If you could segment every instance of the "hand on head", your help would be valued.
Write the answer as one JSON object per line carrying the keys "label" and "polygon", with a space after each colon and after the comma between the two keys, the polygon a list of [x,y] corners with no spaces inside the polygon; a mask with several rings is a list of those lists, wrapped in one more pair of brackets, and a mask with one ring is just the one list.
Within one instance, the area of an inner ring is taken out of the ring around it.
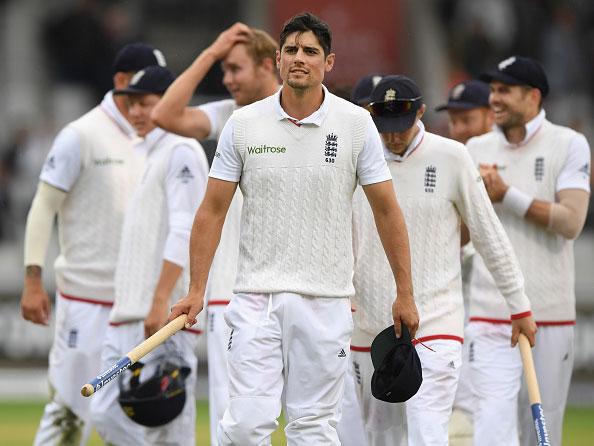
{"label": "hand on head", "polygon": [[214,42],[209,46],[209,51],[213,53],[217,60],[224,59],[227,55],[236,44],[245,43],[249,40],[252,30],[245,24],[238,22],[220,34]]}

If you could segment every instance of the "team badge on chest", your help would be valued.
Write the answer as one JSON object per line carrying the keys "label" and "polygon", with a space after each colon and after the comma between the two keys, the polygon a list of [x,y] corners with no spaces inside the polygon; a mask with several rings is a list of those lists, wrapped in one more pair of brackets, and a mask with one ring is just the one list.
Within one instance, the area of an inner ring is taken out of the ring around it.
{"label": "team badge on chest", "polygon": [[325,162],[330,163],[335,163],[335,161],[337,154],[338,142],[337,144],[338,137],[335,133],[331,133],[326,135],[325,147],[324,154],[325,158]]}
{"label": "team badge on chest", "polygon": [[542,181],[544,176],[544,157],[537,157],[535,160],[535,165],[534,170],[535,180],[538,181]]}
{"label": "team badge on chest", "polygon": [[429,193],[433,193],[436,186],[436,167],[431,165],[430,165],[425,168],[424,184],[424,188],[425,192]]}

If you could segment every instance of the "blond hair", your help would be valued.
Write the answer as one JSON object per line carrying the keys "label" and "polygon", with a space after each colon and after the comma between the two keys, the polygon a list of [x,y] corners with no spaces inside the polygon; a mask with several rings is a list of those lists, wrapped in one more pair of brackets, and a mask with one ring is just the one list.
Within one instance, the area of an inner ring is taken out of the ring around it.
{"label": "blond hair", "polygon": [[266,32],[259,29],[252,28],[252,34],[250,39],[245,43],[247,52],[256,65],[260,65],[265,59],[270,58],[274,62],[276,59],[276,52],[278,49],[278,43]]}

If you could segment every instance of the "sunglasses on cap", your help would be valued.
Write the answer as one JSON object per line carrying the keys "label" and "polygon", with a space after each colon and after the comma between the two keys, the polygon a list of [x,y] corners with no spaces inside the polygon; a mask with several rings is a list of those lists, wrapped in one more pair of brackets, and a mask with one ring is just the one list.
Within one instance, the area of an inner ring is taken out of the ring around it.
{"label": "sunglasses on cap", "polygon": [[373,117],[397,117],[408,113],[417,109],[416,104],[423,99],[420,96],[412,99],[397,99],[381,102],[372,102],[366,107]]}

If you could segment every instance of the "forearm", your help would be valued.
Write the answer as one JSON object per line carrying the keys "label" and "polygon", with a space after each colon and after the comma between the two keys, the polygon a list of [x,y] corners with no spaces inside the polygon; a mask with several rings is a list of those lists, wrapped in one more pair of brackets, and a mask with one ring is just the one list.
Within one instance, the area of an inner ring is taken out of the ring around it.
{"label": "forearm", "polygon": [[[202,139],[207,137],[209,130],[200,125],[192,131],[188,127],[195,127],[196,123],[191,122],[194,117],[190,116],[185,116],[190,114],[188,107],[195,91],[217,59],[215,55],[207,48],[194,61],[173,83],[167,90],[151,113],[151,117],[155,124],[164,129],[178,133],[184,136],[190,136]],[[188,121],[188,125],[184,124]]]}
{"label": "forearm", "polygon": [[[41,276],[41,268],[44,264],[53,226],[54,219],[58,210],[66,196],[66,193],[43,182],[40,182],[34,198],[27,219],[24,241],[24,263],[26,267],[33,266],[38,266],[39,276]],[[27,270],[27,279],[33,278],[28,268]]]}
{"label": "forearm", "polygon": [[[558,193],[558,202],[551,202],[532,198],[517,189],[510,187],[504,198],[503,203],[520,217],[526,218],[528,220],[567,239],[575,239],[580,234],[586,219],[589,197],[589,193],[583,190],[575,189],[571,189],[563,190]],[[522,207],[514,204],[522,202],[530,203],[524,214]]]}
{"label": "forearm", "polygon": [[183,270],[181,266],[167,260],[163,260],[162,267],[158,282],[156,286],[153,298],[153,302],[168,302],[172,291]]}
{"label": "forearm", "polygon": [[190,240],[190,289],[202,295],[204,294],[209,272],[216,250],[220,241],[221,233],[225,217],[225,215],[214,215],[200,208],[196,214],[193,225]]}

